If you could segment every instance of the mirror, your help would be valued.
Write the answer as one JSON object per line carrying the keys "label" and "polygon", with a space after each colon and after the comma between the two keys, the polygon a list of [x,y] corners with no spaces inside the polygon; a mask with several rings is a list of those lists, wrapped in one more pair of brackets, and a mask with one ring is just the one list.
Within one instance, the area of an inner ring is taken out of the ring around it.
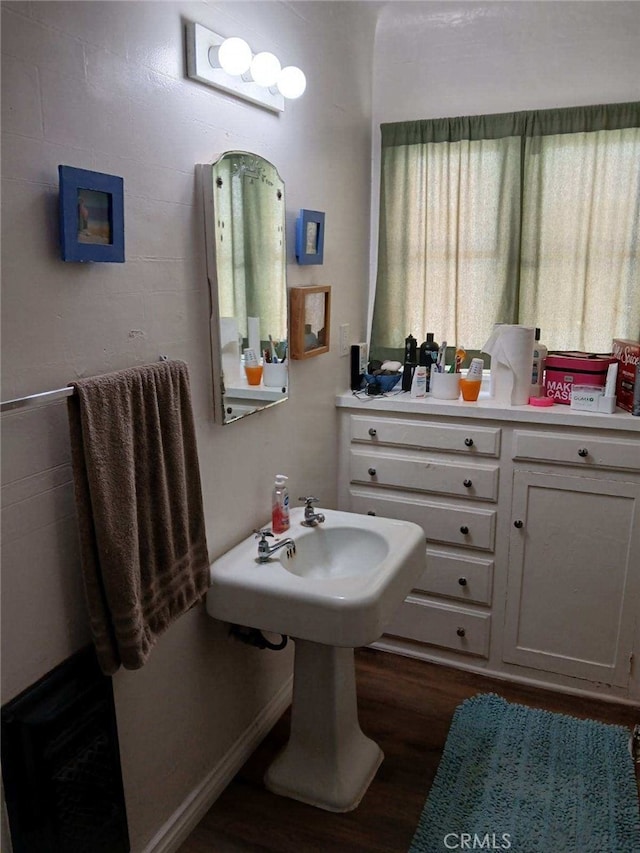
{"label": "mirror", "polygon": [[211,296],[211,345],[214,399],[214,417],[218,423],[227,424],[287,399],[289,386],[287,343],[288,316],[287,310],[285,219],[284,183],[273,165],[258,155],[234,151],[223,154],[215,163],[198,166],[203,193],[208,276]]}

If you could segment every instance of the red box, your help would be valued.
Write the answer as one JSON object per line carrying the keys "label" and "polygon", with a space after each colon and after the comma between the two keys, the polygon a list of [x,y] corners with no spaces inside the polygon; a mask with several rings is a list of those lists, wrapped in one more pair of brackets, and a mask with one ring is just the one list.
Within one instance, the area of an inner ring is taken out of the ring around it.
{"label": "red box", "polygon": [[637,365],[640,363],[640,342],[620,339],[613,339],[612,346],[613,355],[619,364],[616,385],[617,405],[631,413],[633,409],[633,399]]}
{"label": "red box", "polygon": [[608,366],[617,360],[611,355],[594,354],[579,352],[561,352],[555,351],[548,354],[545,361],[545,376],[544,383],[546,396],[550,397],[557,403],[570,405],[571,399],[571,388],[572,384],[581,385],[588,385],[602,387],[605,383]]}

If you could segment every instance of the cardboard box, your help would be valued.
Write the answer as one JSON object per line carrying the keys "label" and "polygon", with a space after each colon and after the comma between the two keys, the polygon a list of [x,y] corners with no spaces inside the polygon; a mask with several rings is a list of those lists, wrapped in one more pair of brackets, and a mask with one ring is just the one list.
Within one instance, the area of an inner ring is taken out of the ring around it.
{"label": "cardboard box", "polygon": [[612,346],[613,357],[618,361],[618,372],[616,386],[617,405],[632,413],[634,389],[636,378],[636,370],[640,360],[640,341],[613,339]]}
{"label": "cardboard box", "polygon": [[545,363],[545,377],[544,381],[545,395],[552,398],[557,403],[571,405],[571,388],[573,384],[600,387],[604,386],[609,365],[617,360],[613,356],[607,355],[585,353],[576,351],[570,352],[563,352],[553,351],[547,355]]}

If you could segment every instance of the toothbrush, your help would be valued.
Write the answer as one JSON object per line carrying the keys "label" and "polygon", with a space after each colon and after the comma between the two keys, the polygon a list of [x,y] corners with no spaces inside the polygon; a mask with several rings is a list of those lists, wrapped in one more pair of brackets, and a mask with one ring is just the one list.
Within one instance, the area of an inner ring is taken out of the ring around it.
{"label": "toothbrush", "polygon": [[466,352],[461,348],[456,348],[455,354],[454,361],[450,367],[449,372],[452,373],[461,373],[462,364],[466,356]]}
{"label": "toothbrush", "polygon": [[445,367],[447,342],[443,341],[438,350],[436,365],[436,371],[441,373],[445,371]]}
{"label": "toothbrush", "polygon": [[278,363],[278,359],[276,353],[276,351],[272,336],[273,335],[269,334],[269,339],[271,351],[272,362],[274,363]]}

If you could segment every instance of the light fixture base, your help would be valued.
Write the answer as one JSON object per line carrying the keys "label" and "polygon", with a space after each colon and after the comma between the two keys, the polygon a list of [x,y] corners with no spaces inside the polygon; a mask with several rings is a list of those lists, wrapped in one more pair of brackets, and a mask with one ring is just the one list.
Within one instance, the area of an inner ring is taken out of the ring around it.
{"label": "light fixture base", "polygon": [[240,77],[234,77],[228,74],[221,68],[214,68],[209,61],[209,51],[211,47],[218,47],[226,38],[195,22],[187,22],[186,29],[187,73],[190,78],[276,112],[284,112],[284,98],[279,92],[275,93],[253,82],[246,82]]}

